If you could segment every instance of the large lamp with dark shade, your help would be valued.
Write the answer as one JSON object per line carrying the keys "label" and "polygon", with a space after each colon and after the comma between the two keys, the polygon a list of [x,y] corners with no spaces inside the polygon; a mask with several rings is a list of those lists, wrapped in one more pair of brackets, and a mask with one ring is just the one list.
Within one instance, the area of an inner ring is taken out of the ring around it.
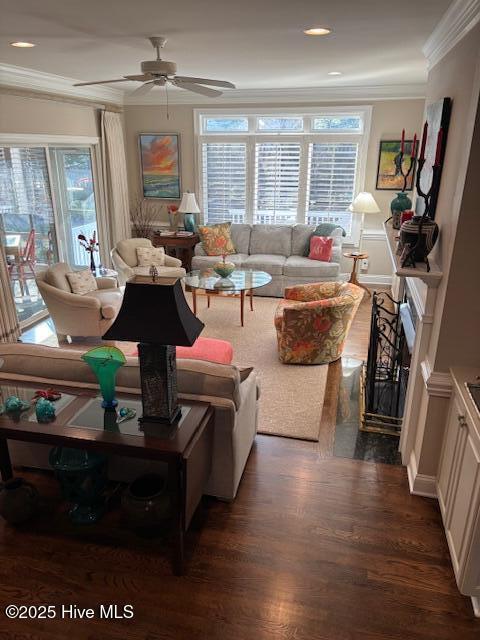
{"label": "large lamp with dark shade", "polygon": [[180,279],[136,276],[126,283],[123,302],[116,319],[103,337],[104,340],[137,341],[138,347],[143,411],[142,422],[158,422],[171,424],[180,418],[180,410],[177,400],[176,346],[191,346],[204,328],[204,324],[193,314],[185,298]]}

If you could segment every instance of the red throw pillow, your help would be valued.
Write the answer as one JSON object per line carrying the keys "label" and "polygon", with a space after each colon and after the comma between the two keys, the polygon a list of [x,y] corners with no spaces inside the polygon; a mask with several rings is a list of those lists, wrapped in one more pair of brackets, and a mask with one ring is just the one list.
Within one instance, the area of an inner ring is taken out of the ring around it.
{"label": "red throw pillow", "polygon": [[331,259],[332,254],[333,238],[329,237],[319,236],[312,236],[310,242],[310,252],[308,258],[314,260],[329,262]]}

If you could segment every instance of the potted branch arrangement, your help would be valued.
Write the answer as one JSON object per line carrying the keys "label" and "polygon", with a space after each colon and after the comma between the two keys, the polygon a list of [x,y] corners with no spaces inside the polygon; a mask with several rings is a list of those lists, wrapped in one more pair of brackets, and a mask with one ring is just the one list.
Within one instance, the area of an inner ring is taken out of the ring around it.
{"label": "potted branch arrangement", "polygon": [[96,267],[94,257],[94,253],[99,251],[99,244],[96,239],[96,231],[94,230],[91,238],[87,239],[84,234],[79,234],[78,237],[80,244],[90,256],[90,268],[95,275],[96,271]]}
{"label": "potted branch arrangement", "polygon": [[130,210],[130,215],[132,227],[132,233],[134,237],[141,238],[150,238],[153,231],[153,225],[156,215],[156,208],[154,204],[147,201],[139,195],[137,195]]}
{"label": "potted branch arrangement", "polygon": [[424,123],[420,154],[418,161],[418,169],[416,179],[416,193],[424,199],[425,206],[423,215],[416,215],[402,224],[400,230],[400,240],[397,252],[400,256],[402,267],[415,267],[417,262],[425,263],[428,271],[430,270],[428,255],[436,242],[439,233],[438,226],[431,217],[431,201],[434,188],[439,178],[441,170],[442,155],[444,150],[444,135],[443,128],[439,129],[434,163],[432,167],[432,179],[428,191],[424,191],[421,186],[421,175],[426,162],[425,151],[428,135],[428,122]]}

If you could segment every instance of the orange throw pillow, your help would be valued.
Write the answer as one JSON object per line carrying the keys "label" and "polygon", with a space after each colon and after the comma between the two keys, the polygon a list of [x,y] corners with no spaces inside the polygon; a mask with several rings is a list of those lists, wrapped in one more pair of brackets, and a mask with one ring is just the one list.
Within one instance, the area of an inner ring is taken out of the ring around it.
{"label": "orange throw pillow", "polygon": [[228,222],[209,226],[199,226],[198,230],[204,250],[208,256],[217,256],[236,253],[235,248],[230,235],[230,227],[231,223]]}
{"label": "orange throw pillow", "polygon": [[308,258],[314,260],[329,262],[331,259],[332,254],[333,238],[329,237],[319,236],[312,236],[310,242],[310,252]]}

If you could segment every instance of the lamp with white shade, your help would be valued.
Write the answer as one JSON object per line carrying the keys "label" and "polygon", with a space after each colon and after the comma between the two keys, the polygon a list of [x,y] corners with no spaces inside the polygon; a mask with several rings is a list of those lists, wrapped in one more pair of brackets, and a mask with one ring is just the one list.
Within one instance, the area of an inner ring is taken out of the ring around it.
{"label": "lamp with white shade", "polygon": [[183,193],[181,202],[178,211],[184,214],[184,226],[186,231],[196,232],[196,225],[195,214],[200,212],[194,193],[188,192]]}
{"label": "lamp with white shade", "polygon": [[380,213],[380,209],[373,196],[370,192],[359,192],[349,207],[349,210],[354,213],[358,213],[362,214],[359,247],[360,252],[361,251],[363,235],[364,219],[364,213]]}

